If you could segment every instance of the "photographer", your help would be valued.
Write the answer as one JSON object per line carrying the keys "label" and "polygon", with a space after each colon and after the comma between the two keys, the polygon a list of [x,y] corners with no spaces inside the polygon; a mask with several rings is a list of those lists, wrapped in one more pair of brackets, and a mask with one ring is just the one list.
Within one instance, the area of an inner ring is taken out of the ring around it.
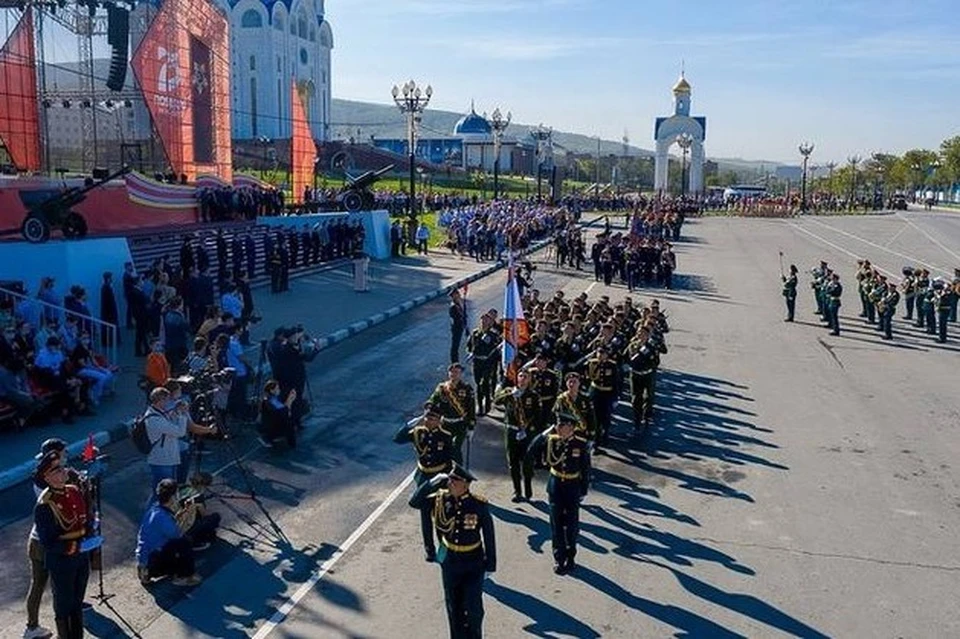
{"label": "photographer", "polygon": [[150,392],[150,404],[144,416],[147,434],[151,444],[151,450],[147,457],[147,462],[151,470],[151,493],[162,479],[177,479],[182,461],[182,451],[181,440],[189,432],[196,434],[211,435],[216,433],[216,428],[195,425],[189,418],[189,405],[184,399],[174,399],[170,391],[164,387],[159,387]]}
{"label": "photographer", "polygon": [[[204,415],[202,419],[198,415],[197,420],[205,423],[199,425],[194,419],[191,403],[188,398],[184,397],[181,383],[175,380],[168,380],[164,387],[170,394],[169,398],[165,407],[167,414],[175,416],[177,420],[186,424],[186,433],[195,437],[216,435],[217,431],[212,415]],[[181,463],[177,469],[176,479],[181,483],[186,483],[190,456],[193,444],[184,439],[179,439]],[[188,463],[182,463],[185,458]]]}
{"label": "photographer", "polygon": [[282,400],[280,383],[275,380],[270,380],[265,384],[263,398],[260,405],[261,421],[261,433],[257,440],[266,448],[272,448],[275,440],[285,438],[290,448],[296,448],[296,426],[294,422],[292,411],[298,396],[296,390],[289,390]]}
{"label": "photographer", "polygon": [[285,341],[278,344],[275,353],[275,359],[271,361],[271,367],[275,379],[280,385],[280,393],[283,397],[287,397],[291,391],[295,391],[297,400],[291,411],[291,417],[296,428],[300,428],[302,418],[309,410],[304,395],[307,377],[305,364],[314,360],[319,352],[316,341],[307,337],[303,327],[299,325],[295,327],[286,329],[283,334]]}
{"label": "photographer", "polygon": [[204,515],[202,504],[192,497],[180,501],[177,483],[166,478],[157,484],[155,491],[156,500],[143,517],[138,533],[136,553],[138,563],[137,572],[141,585],[148,586],[152,579],[172,575],[175,586],[189,587],[198,585],[202,580],[195,570],[194,552],[208,547],[216,538],[216,530],[220,522],[219,514]]}

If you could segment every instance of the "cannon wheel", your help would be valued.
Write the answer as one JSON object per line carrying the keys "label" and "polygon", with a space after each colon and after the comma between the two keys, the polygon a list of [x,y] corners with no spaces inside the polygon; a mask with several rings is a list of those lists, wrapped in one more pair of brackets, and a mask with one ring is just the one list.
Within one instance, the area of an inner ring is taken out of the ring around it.
{"label": "cannon wheel", "polygon": [[21,226],[21,232],[23,236],[28,242],[35,243],[42,243],[47,241],[50,236],[50,229],[49,225],[42,217],[31,215],[25,218]]}
{"label": "cannon wheel", "polygon": [[72,211],[66,215],[62,225],[62,230],[64,237],[72,239],[75,238],[82,238],[86,236],[88,228],[85,219],[79,214]]}
{"label": "cannon wheel", "polygon": [[356,191],[348,191],[343,198],[343,204],[345,209],[349,212],[357,212],[363,210],[363,196]]}

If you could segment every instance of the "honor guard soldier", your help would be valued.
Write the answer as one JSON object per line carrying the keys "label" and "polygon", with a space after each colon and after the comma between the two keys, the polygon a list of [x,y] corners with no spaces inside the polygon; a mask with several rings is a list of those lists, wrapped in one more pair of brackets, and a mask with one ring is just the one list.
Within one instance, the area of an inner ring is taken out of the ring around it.
{"label": "honor guard soldier", "polygon": [[477,414],[484,415],[488,413],[492,403],[501,336],[495,325],[493,318],[488,313],[481,315],[481,325],[473,330],[468,338],[467,349],[472,357],[474,380],[476,384],[477,406]]}
{"label": "honor guard soldier", "polygon": [[455,362],[448,366],[448,380],[439,384],[427,401],[438,409],[443,416],[444,425],[454,435],[454,460],[460,462],[462,458],[462,447],[465,437],[472,436],[476,423],[476,402],[473,389],[470,385],[462,380],[463,365]]}
{"label": "honor guard soldier", "polygon": [[550,473],[547,483],[547,491],[550,507],[550,519],[552,534],[552,548],[554,560],[554,572],[561,576],[574,570],[579,528],[579,514],[580,502],[588,490],[589,461],[588,442],[576,433],[576,417],[561,412],[556,426],[536,437],[527,452],[527,457],[532,458],[545,454]]}
{"label": "honor guard soldier", "polygon": [[[449,473],[452,467],[455,446],[452,434],[442,427],[440,411],[428,402],[424,407],[425,412],[421,420],[415,425],[404,424],[394,436],[394,442],[400,444],[412,443],[417,457],[417,467],[414,477],[415,484],[418,488],[440,473]],[[426,561],[431,562],[436,558],[431,508],[425,506],[421,511],[421,529]]]}
{"label": "honor guard soldier", "polygon": [[932,305],[936,309],[938,332],[937,342],[944,343],[947,341],[947,325],[952,306],[955,302],[953,300],[955,294],[952,286],[945,281],[938,278],[934,283],[935,296]]}
{"label": "honor guard soldier", "polygon": [[45,552],[44,562],[50,577],[58,638],[75,639],[84,636],[82,609],[90,568],[90,551],[100,547],[101,538],[93,535],[95,522],[89,520],[89,505],[79,487],[66,483],[67,471],[58,452],[52,450],[40,458],[35,473],[47,486],[40,495],[34,510],[34,522],[40,542]]}
{"label": "honor guard soldier", "polygon": [[789,276],[782,276],[783,283],[782,294],[784,296],[787,309],[787,318],[783,321],[790,322],[794,321],[797,294],[798,274],[798,268],[792,263],[789,268]]}
{"label": "honor guard soldier", "polygon": [[590,381],[597,426],[596,439],[596,447],[606,446],[612,422],[612,414],[618,396],[619,382],[619,373],[617,365],[609,356],[608,346],[600,346],[596,351],[596,357],[588,361],[586,371],[586,377]]}
{"label": "honor guard soldier", "polygon": [[[529,500],[532,496],[532,482],[534,471],[532,459],[524,458],[531,439],[538,434],[537,423],[539,419],[540,404],[539,397],[530,387],[530,373],[526,370],[519,370],[517,374],[517,387],[502,388],[495,396],[494,403],[505,410],[505,445],[508,463],[514,490],[512,501],[516,503],[522,501],[524,496]],[[523,481],[523,492],[521,495],[521,473]]]}
{"label": "honor guard soldier", "polygon": [[483,606],[482,587],[485,573],[496,572],[496,547],[493,521],[486,499],[470,492],[470,484],[476,478],[467,470],[455,463],[449,473],[441,473],[418,487],[409,503],[410,507],[429,510],[440,541],[436,560],[440,565],[451,639],[479,639],[482,635]]}
{"label": "honor guard soldier", "polygon": [[574,417],[576,434],[589,441],[595,441],[596,435],[596,423],[592,400],[589,395],[582,390],[580,373],[570,372],[565,376],[565,391],[558,396],[554,406],[555,417],[554,422],[556,423],[562,413]]}

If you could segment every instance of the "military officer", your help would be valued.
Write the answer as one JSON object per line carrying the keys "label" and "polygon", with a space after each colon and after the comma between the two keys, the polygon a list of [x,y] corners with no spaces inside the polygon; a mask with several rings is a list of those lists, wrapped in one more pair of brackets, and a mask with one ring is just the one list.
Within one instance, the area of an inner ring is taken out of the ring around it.
{"label": "military officer", "polygon": [[88,519],[90,508],[80,488],[67,482],[67,468],[63,465],[60,453],[52,450],[41,458],[36,469],[36,476],[47,486],[39,496],[34,511],[34,522],[40,542],[45,552],[44,562],[50,577],[58,638],[63,639],[76,639],[84,636],[82,609],[90,568],[90,552],[101,545],[101,537],[93,535],[93,522]]}
{"label": "military officer", "polygon": [[901,283],[901,289],[905,303],[905,314],[902,318],[909,321],[913,319],[913,314],[915,303],[916,288],[915,277],[913,268],[909,266],[905,266],[902,270],[904,278]]}
{"label": "military officer", "polygon": [[[452,467],[455,446],[453,435],[442,426],[440,411],[429,402],[424,405],[425,412],[420,421],[412,426],[404,423],[394,436],[394,442],[400,444],[413,443],[417,458],[417,467],[414,477],[415,485],[419,487],[441,473],[448,473]],[[430,507],[421,508],[421,529],[426,561],[435,562],[436,552]]]}
{"label": "military officer", "polygon": [[798,268],[792,263],[789,268],[789,276],[782,276],[783,286],[782,293],[785,299],[787,310],[787,316],[784,321],[793,323],[794,319],[797,293],[798,275]]}
{"label": "military officer", "polygon": [[840,335],[839,316],[839,310],[841,306],[841,299],[843,288],[839,278],[839,274],[834,272],[825,286],[824,291],[826,297],[825,306],[829,320],[829,325],[832,330],[832,335]]}
{"label": "military officer", "polygon": [[960,302],[960,268],[954,268],[954,275],[952,283],[953,294],[951,297],[951,305],[948,320],[956,324],[958,315],[958,306]]}
{"label": "military officer", "polygon": [[900,294],[896,286],[890,281],[887,285],[879,306],[881,326],[884,332],[883,339],[890,340],[893,338],[892,331],[892,321],[896,311],[896,307],[900,298]]}
{"label": "military officer", "polygon": [[659,356],[657,349],[651,341],[649,329],[642,326],[628,348],[628,364],[630,371],[631,393],[631,402],[634,414],[634,429],[639,432],[646,428],[652,418],[655,394],[655,381],[656,371],[659,365]]}
{"label": "military officer", "polygon": [[953,287],[942,279],[938,279],[935,283],[934,290],[937,292],[931,306],[936,308],[938,335],[937,341],[944,344],[947,340],[947,324],[951,310],[951,306],[955,303]]}
{"label": "military officer", "polygon": [[576,417],[560,412],[557,425],[537,436],[530,445],[527,456],[532,458],[545,454],[550,473],[547,483],[547,491],[550,507],[550,519],[552,534],[552,548],[554,560],[554,572],[560,576],[574,571],[579,527],[579,514],[580,502],[588,490],[589,461],[588,442],[576,433]]}
{"label": "military officer", "polygon": [[[534,470],[532,461],[525,458],[526,451],[532,438],[538,434],[537,424],[539,420],[540,408],[539,396],[530,388],[530,371],[521,369],[516,376],[516,387],[507,387],[502,389],[495,395],[494,403],[505,410],[505,445],[510,472],[514,490],[512,501],[516,503],[532,497],[532,481]],[[521,493],[521,474],[523,481],[523,493]]]}
{"label": "military officer", "polygon": [[463,366],[456,361],[448,366],[448,379],[437,386],[427,401],[437,408],[443,416],[444,424],[454,437],[454,460],[460,462],[462,458],[462,447],[464,440],[468,437],[472,438],[476,422],[476,404],[473,388],[462,379]]}
{"label": "military officer", "polygon": [[598,451],[601,446],[606,446],[612,422],[612,416],[619,389],[619,372],[616,362],[610,358],[608,347],[600,345],[595,352],[596,356],[587,363],[586,377],[590,382],[590,391],[592,395],[597,425],[596,444]]}
{"label": "military officer", "polygon": [[484,415],[488,413],[491,407],[495,383],[496,369],[502,333],[497,330],[493,317],[488,313],[481,315],[481,325],[472,331],[467,342],[467,349],[472,357],[474,380],[476,384],[477,406],[477,415]]}
{"label": "military officer", "polygon": [[553,407],[560,392],[561,378],[556,371],[548,367],[548,355],[544,352],[539,352],[528,367],[531,374],[531,387],[540,399],[540,411],[537,424],[538,430],[544,430],[553,423]]}
{"label": "military officer", "polygon": [[920,269],[915,274],[915,303],[917,315],[915,326],[918,328],[923,328],[927,317],[926,307],[927,301],[927,296],[930,291],[930,286],[929,273],[924,269]]}
{"label": "military officer", "polygon": [[811,271],[813,276],[813,280],[811,284],[815,297],[817,307],[816,314],[820,315],[824,318],[827,317],[822,290],[825,279],[826,279],[828,270],[826,261],[821,261],[819,267],[815,268]]}
{"label": "military officer", "polygon": [[436,559],[440,565],[451,639],[479,639],[482,635],[482,622],[484,614],[482,598],[482,587],[485,573],[495,573],[497,560],[494,527],[487,500],[470,491],[470,484],[476,478],[467,470],[455,463],[449,473],[440,473],[418,487],[409,503],[411,507],[430,510],[440,542]]}

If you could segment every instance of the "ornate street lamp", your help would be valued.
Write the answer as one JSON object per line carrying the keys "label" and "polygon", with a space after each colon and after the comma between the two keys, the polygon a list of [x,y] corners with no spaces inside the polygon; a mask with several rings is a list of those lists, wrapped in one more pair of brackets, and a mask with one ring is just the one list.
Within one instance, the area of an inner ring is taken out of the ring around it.
{"label": "ornate street lamp", "polygon": [[499,179],[501,148],[503,135],[510,123],[513,115],[508,111],[505,117],[501,114],[499,108],[495,108],[489,121],[493,131],[495,160],[494,161],[494,180],[493,199],[498,200],[500,191],[499,188]]}
{"label": "ornate street lamp", "polygon": [[801,200],[801,213],[806,213],[808,209],[807,200],[807,168],[809,156],[810,156],[814,149],[814,145],[806,142],[800,144],[798,149],[803,158],[802,171]]}
{"label": "ornate street lamp", "polygon": [[681,196],[686,195],[687,189],[687,155],[691,146],[692,146],[693,138],[689,134],[683,133],[678,136],[676,140],[682,151],[681,193]]}
{"label": "ornate street lamp", "polygon": [[407,117],[409,154],[409,185],[410,189],[409,208],[409,216],[411,220],[415,220],[417,215],[415,190],[416,174],[415,168],[416,160],[417,127],[434,91],[429,84],[423,91],[412,79],[401,87],[394,85],[391,92],[394,100],[401,113]]}
{"label": "ornate street lamp", "polygon": [[541,186],[543,158],[546,148],[546,143],[549,142],[552,136],[552,128],[545,127],[542,123],[536,128],[531,131],[531,136],[536,140],[537,176],[537,198],[538,202],[542,202],[542,184]]}

